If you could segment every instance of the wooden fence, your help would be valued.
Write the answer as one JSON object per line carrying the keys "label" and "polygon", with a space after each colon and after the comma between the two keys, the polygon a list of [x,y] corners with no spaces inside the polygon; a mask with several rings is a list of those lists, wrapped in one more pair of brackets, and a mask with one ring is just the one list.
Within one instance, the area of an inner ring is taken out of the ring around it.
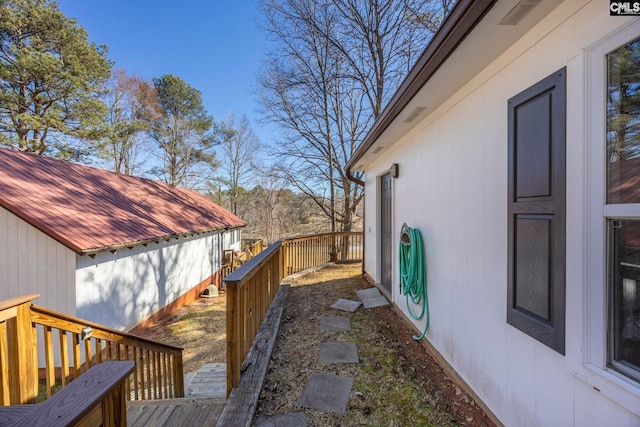
{"label": "wooden fence", "polygon": [[264,244],[262,240],[257,240],[246,247],[244,251],[237,252],[231,249],[223,250],[223,257],[222,276],[223,278],[227,276],[237,269],[247,261],[256,256],[264,250]]}
{"label": "wooden fence", "polygon": [[328,262],[342,262],[360,260],[363,258],[363,236],[361,232],[344,232],[342,233],[327,233],[298,237],[284,240],[283,245],[285,269],[285,276],[299,272],[322,264]]}
{"label": "wooden fence", "polygon": [[227,290],[227,395],[240,382],[241,366],[251,347],[265,315],[279,288],[282,280],[285,276],[332,261],[353,261],[362,259],[362,232],[352,232],[350,233],[327,233],[282,240],[275,243],[244,264],[224,279]]}
{"label": "wooden fence", "polygon": [[256,256],[264,250],[264,244],[263,240],[259,239],[252,243],[247,245],[245,252],[246,252],[249,259]]}
{"label": "wooden fence", "polygon": [[269,306],[278,290],[283,276],[282,264],[281,241],[279,241],[244,264],[224,279],[227,291],[227,326],[227,396],[232,388],[238,385],[240,378],[240,367],[250,348]]}
{"label": "wooden fence", "polygon": [[[106,361],[133,361],[136,367],[124,384],[126,399],[131,400],[163,399],[184,396],[184,379],[181,348],[166,345],[112,329],[31,304],[38,295],[30,295],[0,302],[0,405],[17,405],[36,402],[39,395],[49,397],[94,366]],[[39,390],[40,378],[44,378],[44,391]]]}

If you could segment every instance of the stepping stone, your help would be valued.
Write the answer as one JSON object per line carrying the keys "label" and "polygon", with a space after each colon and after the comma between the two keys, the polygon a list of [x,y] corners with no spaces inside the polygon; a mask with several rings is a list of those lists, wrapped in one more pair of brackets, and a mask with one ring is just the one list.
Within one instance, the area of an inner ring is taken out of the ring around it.
{"label": "stepping stone", "polygon": [[355,342],[328,342],[320,344],[319,363],[327,364],[348,363],[358,363],[359,361]]}
{"label": "stepping stone", "polygon": [[351,378],[333,375],[329,375],[320,373],[313,373],[307,384],[303,393],[297,402],[299,406],[323,411],[327,411],[341,413],[345,413],[349,396],[353,385],[354,380]]}
{"label": "stepping stone", "polygon": [[381,294],[377,288],[373,287],[368,289],[357,290],[356,292],[358,296],[361,300],[365,309],[373,308],[383,306],[389,305],[389,303],[385,297]]}
{"label": "stepping stone", "polygon": [[307,415],[303,412],[296,412],[294,413],[279,414],[271,417],[259,417],[256,421],[256,427],[307,427]]}
{"label": "stepping stone", "polygon": [[338,316],[334,317],[324,317],[320,319],[320,331],[345,331],[350,330],[350,321],[348,317],[342,316]]}
{"label": "stepping stone", "polygon": [[330,306],[332,308],[344,311],[353,312],[362,304],[361,302],[357,301],[348,300],[340,298],[337,302]]}
{"label": "stepping stone", "polygon": [[385,306],[390,305],[388,301],[384,296],[380,295],[379,297],[371,298],[369,298],[362,300],[363,305],[365,309],[375,308],[376,307]]}
{"label": "stepping stone", "polygon": [[356,292],[357,296],[362,300],[369,298],[372,298],[381,296],[381,294],[377,287],[369,287],[371,288],[356,290]]}

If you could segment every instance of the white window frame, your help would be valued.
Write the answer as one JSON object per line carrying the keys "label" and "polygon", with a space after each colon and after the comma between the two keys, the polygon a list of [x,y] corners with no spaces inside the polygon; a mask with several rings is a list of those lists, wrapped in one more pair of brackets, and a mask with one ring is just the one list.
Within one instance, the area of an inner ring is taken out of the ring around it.
{"label": "white window frame", "polygon": [[587,184],[586,192],[587,208],[587,246],[585,314],[586,327],[584,331],[584,350],[583,371],[580,376],[596,389],[636,415],[640,415],[640,383],[612,369],[607,366],[609,346],[607,341],[609,328],[608,279],[607,275],[609,262],[607,224],[607,219],[640,219],[640,204],[606,204],[606,54],[622,46],[640,36],[640,29],[638,22],[633,20],[585,51],[586,99],[585,115],[587,152],[586,160]]}

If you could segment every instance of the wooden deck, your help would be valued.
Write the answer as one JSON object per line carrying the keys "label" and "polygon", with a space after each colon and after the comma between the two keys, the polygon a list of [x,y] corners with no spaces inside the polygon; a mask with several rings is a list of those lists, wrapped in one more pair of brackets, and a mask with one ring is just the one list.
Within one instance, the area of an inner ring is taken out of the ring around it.
{"label": "wooden deck", "polygon": [[188,375],[185,379],[185,398],[161,400],[133,401],[127,402],[127,421],[129,427],[184,426],[196,426],[215,425],[225,405],[226,399],[226,363],[212,363],[203,365],[195,374]]}
{"label": "wooden deck", "polygon": [[127,403],[127,422],[129,427],[172,426],[211,426],[216,425],[217,421],[221,414],[225,404],[225,398],[181,398],[177,399],[173,399],[150,401],[133,401]]}

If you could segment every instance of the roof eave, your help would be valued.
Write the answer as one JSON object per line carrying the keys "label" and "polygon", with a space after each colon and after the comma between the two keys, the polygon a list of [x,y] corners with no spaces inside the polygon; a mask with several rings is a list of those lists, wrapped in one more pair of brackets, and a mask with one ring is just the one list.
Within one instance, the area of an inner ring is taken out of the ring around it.
{"label": "roof eave", "polygon": [[231,230],[246,227],[246,222],[231,224],[226,224],[222,226],[202,229],[168,235],[151,237],[146,239],[90,248],[83,248],[78,245],[39,221],[27,215],[23,212],[12,205],[0,200],[0,206],[24,221],[69,249],[79,255],[87,255],[91,256],[100,252],[117,250],[125,248],[132,248],[136,246],[168,240],[175,238],[182,238],[200,234],[210,233]]}
{"label": "roof eave", "polygon": [[381,135],[391,124],[439,68],[445,63],[447,59],[494,5],[498,0],[460,0],[445,20],[423,52],[401,85],[368,132],[360,145],[347,163],[347,176],[353,181],[362,185],[362,181],[354,177],[352,170]]}
{"label": "roof eave", "polygon": [[126,248],[131,249],[136,246],[147,245],[151,243],[158,243],[162,241],[167,241],[173,239],[185,238],[197,235],[221,232],[245,227],[246,223],[243,224],[227,225],[219,227],[192,231],[156,237],[129,242],[120,243],[111,245],[93,248],[88,248],[77,250],[67,246],[80,255],[94,256],[100,252],[120,250]]}

